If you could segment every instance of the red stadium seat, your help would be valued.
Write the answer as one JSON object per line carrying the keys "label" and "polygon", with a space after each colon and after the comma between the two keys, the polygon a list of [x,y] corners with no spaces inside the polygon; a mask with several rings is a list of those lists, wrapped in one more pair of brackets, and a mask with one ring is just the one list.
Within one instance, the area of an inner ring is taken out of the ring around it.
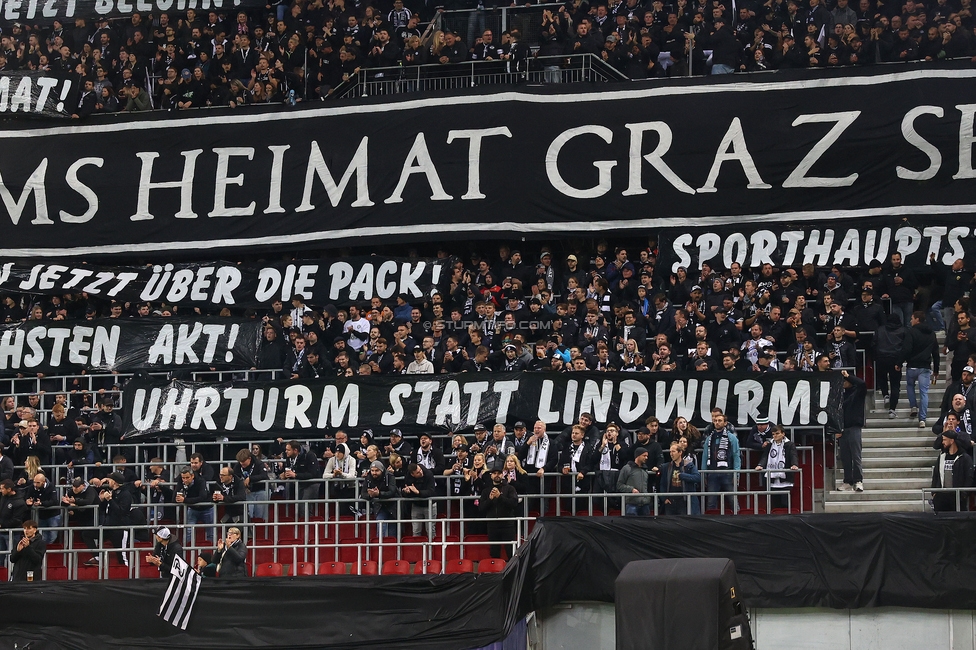
{"label": "red stadium seat", "polygon": [[404,560],[411,563],[415,563],[422,562],[424,558],[423,555],[424,549],[423,544],[427,542],[427,538],[422,536],[404,536],[401,541],[402,545],[400,551],[400,559]]}
{"label": "red stadium seat", "polygon": [[68,571],[67,567],[61,566],[59,567],[48,567],[47,578],[48,581],[59,581],[68,579]]}
{"label": "red stadium seat", "polygon": [[491,558],[482,560],[478,564],[478,573],[496,573],[504,571],[507,562],[501,559]]}
{"label": "red stadium seat", "polygon": [[419,573],[426,574],[440,574],[442,569],[440,560],[428,560],[420,565],[415,567],[415,574]]}
{"label": "red stadium seat", "polygon": [[108,578],[114,580],[124,580],[129,579],[129,567],[120,565],[116,566],[109,566],[108,571]]}
{"label": "red stadium seat", "polygon": [[476,561],[490,558],[490,552],[487,535],[473,534],[465,535],[463,549],[463,556],[471,560]]}
{"label": "red stadium seat", "polygon": [[447,574],[474,573],[474,563],[469,559],[458,559],[456,560],[451,560],[445,563],[445,573]]}
{"label": "red stadium seat", "polygon": [[326,562],[320,564],[318,568],[318,575],[345,575],[347,570],[345,562]]}
{"label": "red stadium seat", "polygon": [[274,562],[272,563],[261,563],[257,565],[257,570],[255,575],[258,577],[281,577],[283,574],[283,567],[281,563]]}
{"label": "red stadium seat", "polygon": [[386,560],[382,566],[381,575],[408,575],[410,572],[410,563],[404,560]]}
{"label": "red stadium seat", "polygon": [[338,559],[342,562],[355,563],[366,559],[365,539],[363,536],[356,538],[343,538],[339,540],[340,547],[338,550]]}
{"label": "red stadium seat", "polygon": [[315,568],[314,564],[305,562],[301,562],[291,565],[292,575],[297,576],[311,576],[315,575]]}
{"label": "red stadium seat", "polygon": [[378,571],[378,567],[377,562],[369,560],[361,562],[356,565],[356,571],[357,575],[377,575]]}

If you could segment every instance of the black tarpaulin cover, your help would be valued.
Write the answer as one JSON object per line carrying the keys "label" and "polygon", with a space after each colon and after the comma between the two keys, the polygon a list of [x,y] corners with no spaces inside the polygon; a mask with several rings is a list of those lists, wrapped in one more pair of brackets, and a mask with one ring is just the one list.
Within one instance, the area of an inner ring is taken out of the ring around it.
{"label": "black tarpaulin cover", "polygon": [[155,617],[165,586],[160,580],[0,584],[0,647],[33,640],[32,650],[55,648],[131,648],[170,647],[212,649],[273,646],[284,648],[472,648],[500,640],[525,613],[564,601],[614,601],[614,581],[630,561],[682,557],[724,557],[734,561],[744,604],[751,607],[786,608],[813,607],[850,608],[893,606],[944,609],[976,609],[976,553],[976,518],[968,514],[880,514],[629,518],[562,518],[541,520],[504,574],[437,576],[335,576],[204,581],[187,631],[183,633]]}

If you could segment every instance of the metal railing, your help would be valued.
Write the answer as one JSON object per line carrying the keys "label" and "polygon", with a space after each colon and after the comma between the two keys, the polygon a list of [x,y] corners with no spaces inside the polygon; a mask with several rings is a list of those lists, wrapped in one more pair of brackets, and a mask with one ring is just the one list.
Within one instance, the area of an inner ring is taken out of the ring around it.
{"label": "metal railing", "polygon": [[472,61],[448,64],[432,64],[378,68],[361,68],[332,92],[331,98],[353,98],[456,89],[527,82],[534,83],[604,83],[627,80],[624,76],[597,56],[590,54],[537,57],[520,62],[508,61]]}
{"label": "metal railing", "polygon": [[[157,525],[170,525],[193,560],[203,551],[214,551],[213,542],[231,526],[241,527],[248,547],[248,562],[252,568],[269,562],[290,566],[289,573],[297,573],[297,564],[349,563],[354,566],[367,561],[405,560],[416,564],[416,572],[426,571],[426,560],[486,559],[491,546],[503,546],[510,558],[527,537],[538,516],[622,514],[630,499],[650,500],[648,515],[664,515],[664,498],[682,499],[684,514],[706,510],[695,505],[702,500],[717,498],[721,515],[739,510],[740,496],[747,512],[773,512],[778,505],[791,512],[794,501],[789,489],[748,488],[749,476],[761,477],[775,471],[797,476],[797,483],[803,486],[803,470],[701,470],[702,478],[728,473],[738,476],[731,492],[699,491],[663,494],[654,492],[631,494],[616,492],[577,494],[575,477],[552,472],[539,481],[539,492],[521,495],[515,517],[502,520],[473,516],[479,495],[439,496],[417,500],[402,498],[374,500],[362,498],[360,480],[315,479],[310,481],[270,480],[266,487],[273,496],[281,486],[286,492],[316,483],[323,484],[324,498],[310,500],[273,498],[238,501],[242,514],[235,520],[227,517],[229,507],[218,503],[203,509],[213,513],[208,523],[187,523],[186,506],[173,503],[133,503],[133,508],[143,511],[148,525],[109,526],[75,525],[78,519],[94,521],[82,514],[99,506],[64,506],[57,508],[33,508],[32,518],[39,520],[43,511],[59,510],[62,525],[41,527],[40,534],[57,537],[60,543],[50,544],[41,579],[116,578],[158,577],[158,570],[144,560],[152,544],[145,541]],[[499,541],[487,539],[485,525],[507,520],[515,524],[514,539]],[[0,531],[6,550],[0,551],[0,565],[5,564],[21,535],[18,529]],[[268,519],[253,518],[250,511],[267,507]],[[152,488],[145,483],[139,491],[149,497]],[[411,507],[418,502],[422,505],[419,518]],[[58,486],[59,496],[67,494],[67,486]],[[129,533],[124,542],[114,533]],[[125,558],[125,562],[111,563],[113,557]],[[98,564],[85,566],[93,558],[99,558]],[[735,504],[726,508],[726,496]],[[342,498],[334,498],[342,487]],[[68,508],[77,513],[69,518]]]}

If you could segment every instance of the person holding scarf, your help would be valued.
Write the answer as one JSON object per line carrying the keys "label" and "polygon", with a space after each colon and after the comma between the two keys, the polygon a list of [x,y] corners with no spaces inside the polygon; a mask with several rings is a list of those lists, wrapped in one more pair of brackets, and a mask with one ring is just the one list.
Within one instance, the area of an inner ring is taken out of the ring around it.
{"label": "person holding scarf", "polygon": [[[552,493],[554,490],[546,490],[546,482],[545,473],[554,471],[558,454],[553,450],[552,443],[546,432],[546,426],[541,420],[537,420],[534,425],[532,433],[526,446],[525,467],[527,472],[531,477],[528,482],[530,492],[534,494]],[[546,501],[542,498],[537,505],[539,513],[546,513]]]}
{"label": "person holding scarf", "polygon": [[[572,427],[571,440],[570,444],[563,449],[560,459],[561,471],[563,475],[562,492],[566,494],[588,494],[591,490],[591,478],[588,474],[592,471],[597,459],[595,449],[584,442],[585,431],[582,425],[577,424]],[[575,498],[571,500],[572,512],[576,512],[578,506],[583,505],[583,501],[578,502]]]}
{"label": "person holding scarf", "polygon": [[772,440],[762,448],[762,456],[756,468],[758,470],[782,470],[780,471],[769,471],[764,478],[769,490],[783,491],[785,493],[772,496],[770,505],[774,508],[785,508],[790,506],[787,493],[793,486],[792,476],[785,471],[788,467],[791,471],[798,471],[798,455],[794,443],[787,438],[781,425],[774,425],[772,429]]}
{"label": "person holding scarf", "polygon": [[[702,459],[702,466],[706,471],[718,472],[706,475],[705,487],[708,492],[732,493],[737,480],[735,474],[720,470],[741,470],[741,458],[738,439],[733,429],[720,409],[713,409],[711,414],[712,418],[712,427],[704,439]],[[732,513],[737,512],[737,503],[734,495],[725,494],[725,502]],[[716,497],[709,497],[705,506],[710,509],[719,507]]]}
{"label": "person holding scarf", "polygon": [[[621,435],[620,428],[616,423],[608,423],[604,433],[596,448],[596,493],[616,493],[618,476],[620,471],[632,457],[632,448],[628,438]],[[619,499],[615,498],[605,501],[605,512],[609,509],[619,509]]]}

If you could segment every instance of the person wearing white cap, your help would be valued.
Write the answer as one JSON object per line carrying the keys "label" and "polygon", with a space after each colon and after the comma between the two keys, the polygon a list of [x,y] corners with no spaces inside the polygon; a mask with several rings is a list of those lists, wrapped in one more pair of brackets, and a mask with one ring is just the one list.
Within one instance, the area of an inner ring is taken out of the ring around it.
{"label": "person wearing white cap", "polygon": [[967,409],[971,410],[976,410],[976,381],[976,369],[970,365],[966,365],[962,371],[960,379],[949,384],[944,393],[940,408],[941,415],[947,413],[952,407],[953,399],[957,394],[961,394],[965,399]]}
{"label": "person wearing white cap", "polygon": [[772,435],[772,429],[768,416],[757,416],[755,420],[755,424],[750,430],[745,441],[744,446],[751,449],[762,450],[769,446]]}
{"label": "person wearing white cap", "polygon": [[184,559],[184,550],[179,541],[171,532],[169,528],[165,527],[160,527],[154,534],[155,544],[152,552],[146,555],[146,562],[158,568],[162,577],[169,575],[175,557],[179,557]]}

